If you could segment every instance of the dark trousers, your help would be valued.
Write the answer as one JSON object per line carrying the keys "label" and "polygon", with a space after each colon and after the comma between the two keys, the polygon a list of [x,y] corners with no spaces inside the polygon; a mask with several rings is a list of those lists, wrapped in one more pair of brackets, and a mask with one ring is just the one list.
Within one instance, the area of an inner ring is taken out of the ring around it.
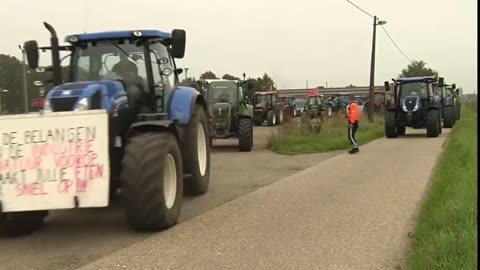
{"label": "dark trousers", "polygon": [[358,120],[353,123],[354,124],[349,123],[348,128],[348,138],[352,146],[352,149],[357,148],[358,148],[358,145],[355,136],[356,132],[358,128]]}

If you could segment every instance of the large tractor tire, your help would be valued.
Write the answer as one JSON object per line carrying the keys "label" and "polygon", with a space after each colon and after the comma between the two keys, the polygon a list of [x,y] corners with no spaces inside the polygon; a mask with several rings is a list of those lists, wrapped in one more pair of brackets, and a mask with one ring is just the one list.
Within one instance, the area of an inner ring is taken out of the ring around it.
{"label": "large tractor tire", "polygon": [[239,150],[240,151],[251,151],[253,144],[253,131],[252,120],[249,118],[241,118],[239,119],[238,128]]}
{"label": "large tractor tire", "polygon": [[171,132],[152,132],[138,135],[131,138],[127,144],[124,158],[122,162],[123,169],[121,175],[122,189],[125,202],[126,215],[128,223],[136,230],[140,230],[153,231],[167,229],[173,226],[178,222],[183,198],[183,175],[181,154],[177,139]]}
{"label": "large tractor tire", "polygon": [[436,109],[431,109],[427,111],[426,122],[427,136],[430,137],[438,137],[439,135],[441,126],[440,125],[440,112]]}
{"label": "large tractor tire", "polygon": [[278,109],[275,116],[277,120],[276,123],[276,125],[282,125],[283,121],[283,116],[284,118],[283,111],[284,110]]}
{"label": "large tractor tire", "polygon": [[443,123],[443,127],[446,128],[452,128],[455,122],[455,112],[453,107],[449,106],[444,108]]}
{"label": "large tractor tire", "polygon": [[396,118],[396,112],[392,111],[387,111],[385,114],[385,119],[384,124],[385,130],[385,134],[387,138],[394,138],[398,137],[397,123]]}
{"label": "large tractor tire", "polygon": [[274,110],[269,110],[267,114],[267,125],[270,126],[275,126],[276,124],[276,118]]}
{"label": "large tractor tire", "polygon": [[16,212],[0,213],[0,235],[15,236],[19,236],[28,234],[33,232],[41,228],[44,224],[44,218],[48,215],[48,211],[26,211],[24,212]]}
{"label": "large tractor tire", "polygon": [[199,103],[194,108],[191,120],[186,129],[183,144],[184,145],[182,153],[183,159],[184,172],[192,176],[185,178],[185,190],[187,194],[196,196],[204,194],[208,191],[210,171],[210,148],[208,144],[209,137],[207,128],[208,126],[208,122],[206,114],[203,108]]}

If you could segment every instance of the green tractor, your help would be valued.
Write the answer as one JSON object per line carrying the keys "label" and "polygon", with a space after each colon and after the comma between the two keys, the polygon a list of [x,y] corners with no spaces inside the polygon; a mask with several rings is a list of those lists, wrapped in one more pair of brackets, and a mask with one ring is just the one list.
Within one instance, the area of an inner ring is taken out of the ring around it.
{"label": "green tractor", "polygon": [[323,94],[319,95],[314,94],[316,95],[309,95],[306,100],[305,107],[305,111],[302,112],[303,116],[307,116],[311,118],[311,119],[315,119],[318,118],[323,119],[322,111],[323,112],[327,110],[327,103],[325,98]]}
{"label": "green tractor", "polygon": [[239,151],[251,151],[253,144],[253,106],[248,103],[244,91],[244,87],[250,85],[245,81],[241,81],[218,79],[213,80],[206,80],[201,83],[206,91],[207,100],[211,121],[211,137],[217,139],[226,139],[232,137],[238,137],[239,143]]}

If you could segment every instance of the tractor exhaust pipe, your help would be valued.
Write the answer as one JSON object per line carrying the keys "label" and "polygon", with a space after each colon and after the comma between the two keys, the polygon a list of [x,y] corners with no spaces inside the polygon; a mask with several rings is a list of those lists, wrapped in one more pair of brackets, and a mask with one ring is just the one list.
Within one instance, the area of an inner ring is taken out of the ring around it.
{"label": "tractor exhaust pipe", "polygon": [[44,25],[46,29],[50,32],[51,36],[50,40],[51,46],[52,62],[53,80],[53,84],[56,86],[62,84],[63,80],[62,72],[60,64],[60,60],[59,45],[57,34],[55,30],[51,25],[44,21]]}

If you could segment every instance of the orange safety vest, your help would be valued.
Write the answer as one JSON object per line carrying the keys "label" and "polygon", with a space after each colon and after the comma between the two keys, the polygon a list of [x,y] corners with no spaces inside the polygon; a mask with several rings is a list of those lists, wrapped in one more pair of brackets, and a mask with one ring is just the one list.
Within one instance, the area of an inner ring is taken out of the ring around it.
{"label": "orange safety vest", "polygon": [[358,106],[354,101],[347,106],[347,115],[349,123],[353,124],[354,122],[359,120],[359,113]]}

